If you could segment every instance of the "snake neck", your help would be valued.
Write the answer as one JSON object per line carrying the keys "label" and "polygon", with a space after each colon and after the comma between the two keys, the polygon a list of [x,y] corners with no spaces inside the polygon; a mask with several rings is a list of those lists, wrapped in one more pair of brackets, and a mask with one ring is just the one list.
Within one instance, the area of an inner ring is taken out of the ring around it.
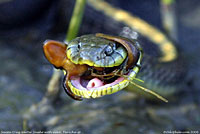
{"label": "snake neck", "polygon": [[186,65],[181,57],[178,57],[176,60],[168,62],[160,62],[158,58],[156,58],[144,53],[143,61],[142,61],[141,65],[141,69],[139,73],[137,74],[137,78],[138,78],[144,81],[144,82],[143,86],[152,90],[163,96],[168,96],[180,91],[181,91],[182,87],[185,83],[186,82],[186,78],[187,70]]}

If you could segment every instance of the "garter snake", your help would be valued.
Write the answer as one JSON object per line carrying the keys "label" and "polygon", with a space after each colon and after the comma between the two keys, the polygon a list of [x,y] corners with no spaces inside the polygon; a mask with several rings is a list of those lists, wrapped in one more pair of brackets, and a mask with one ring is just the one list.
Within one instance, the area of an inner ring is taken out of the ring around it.
{"label": "garter snake", "polygon": [[[130,81],[134,81],[136,84],[135,77],[139,78],[145,81],[144,87],[145,86],[162,95],[169,95],[176,92],[176,85],[180,82],[180,78],[183,77],[183,71],[176,50],[173,43],[161,32],[152,26],[136,17],[133,16],[122,10],[111,7],[109,4],[99,0],[95,1],[97,2],[90,1],[90,4],[107,15],[118,21],[121,21],[133,29],[145,36],[158,45],[159,50],[163,55],[159,57],[154,57],[145,53],[143,59],[143,50],[137,40],[131,39],[132,30],[129,30],[129,32],[125,33],[124,37],[113,36],[101,34],[81,36],[73,40],[66,45],[63,43],[51,41],[46,41],[44,47],[45,55],[50,62],[57,68],[63,69],[67,72],[63,84],[66,91],[69,95],[75,99],[80,100],[83,98],[95,98],[114,93],[126,87],[129,90],[133,91],[136,87],[131,86]],[[111,13],[115,11],[115,16]],[[52,49],[48,46],[54,46]]]}

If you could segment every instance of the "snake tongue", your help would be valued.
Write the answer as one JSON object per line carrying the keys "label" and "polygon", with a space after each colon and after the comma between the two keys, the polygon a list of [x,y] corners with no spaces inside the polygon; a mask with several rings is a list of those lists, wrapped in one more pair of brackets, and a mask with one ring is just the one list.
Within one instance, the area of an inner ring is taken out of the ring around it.
{"label": "snake tongue", "polygon": [[92,79],[88,82],[87,87],[88,89],[95,88],[99,87],[104,85],[103,81],[101,81],[101,80],[97,78],[94,78]]}

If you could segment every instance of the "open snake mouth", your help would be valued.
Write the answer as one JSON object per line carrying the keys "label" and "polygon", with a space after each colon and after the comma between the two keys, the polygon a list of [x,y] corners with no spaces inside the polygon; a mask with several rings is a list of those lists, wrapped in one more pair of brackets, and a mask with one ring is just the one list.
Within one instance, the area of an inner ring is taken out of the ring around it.
{"label": "open snake mouth", "polygon": [[[104,72],[104,75],[95,75],[88,72],[87,72],[82,76],[71,76],[69,83],[68,81],[69,86],[74,94],[81,96],[85,98],[94,98],[101,97],[101,96],[114,93],[126,87],[128,84],[129,83],[127,79],[126,79],[122,76],[112,74],[114,75],[112,76],[104,76],[106,75]],[[131,70],[129,74],[132,72]],[[105,68],[106,71],[107,68]],[[109,71],[110,69],[110,68],[108,69]],[[93,75],[95,76],[92,76]]]}
{"label": "open snake mouth", "polygon": [[113,81],[109,83],[109,82],[106,81],[108,80],[102,80],[98,78],[86,79],[85,79],[82,77],[71,77],[71,81],[73,85],[77,88],[81,90],[88,90],[90,91],[103,89],[114,86],[115,85],[119,83],[125,79],[122,77],[116,77],[112,79],[114,79]]}
{"label": "open snake mouth", "polygon": [[[88,65],[88,70],[81,75],[72,76],[69,78],[68,85],[71,90],[75,95],[80,96],[84,98],[95,98],[100,97],[104,95],[112,94],[128,86],[129,82],[132,78],[136,76],[137,72],[139,71],[139,67],[136,65],[140,65],[139,57],[141,56],[140,53],[138,46],[134,45],[137,43],[131,41],[124,38],[118,38],[114,36],[110,36],[101,34],[97,34],[95,35],[99,37],[97,38],[102,38],[119,44],[123,47],[126,52],[126,54],[120,54],[119,57],[121,56],[123,59],[119,65],[115,66],[111,66],[107,63],[113,62],[109,59],[108,62],[106,60],[99,62],[99,64],[98,65],[96,61],[90,61],[82,59],[84,58],[77,58],[77,54],[78,56],[79,57],[90,57],[86,54],[83,56],[78,47],[82,46],[82,48],[84,44],[81,44],[77,45],[78,43],[76,42],[68,45],[68,52],[67,54],[69,59],[73,62],[77,64],[77,63],[86,64]],[[122,50],[118,49],[114,51],[123,52]],[[102,67],[101,63],[105,63]],[[84,42],[79,40],[78,42]],[[113,59],[117,57],[119,59],[116,55]],[[108,59],[107,57],[103,59]],[[94,56],[91,59],[93,58]]]}

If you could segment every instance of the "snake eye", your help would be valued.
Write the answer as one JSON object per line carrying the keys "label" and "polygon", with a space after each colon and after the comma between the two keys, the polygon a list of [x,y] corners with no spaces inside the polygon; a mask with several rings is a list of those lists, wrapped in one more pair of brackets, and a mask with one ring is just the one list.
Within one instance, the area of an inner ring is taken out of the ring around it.
{"label": "snake eye", "polygon": [[108,56],[112,54],[113,52],[113,50],[111,46],[107,46],[105,49],[105,54]]}

